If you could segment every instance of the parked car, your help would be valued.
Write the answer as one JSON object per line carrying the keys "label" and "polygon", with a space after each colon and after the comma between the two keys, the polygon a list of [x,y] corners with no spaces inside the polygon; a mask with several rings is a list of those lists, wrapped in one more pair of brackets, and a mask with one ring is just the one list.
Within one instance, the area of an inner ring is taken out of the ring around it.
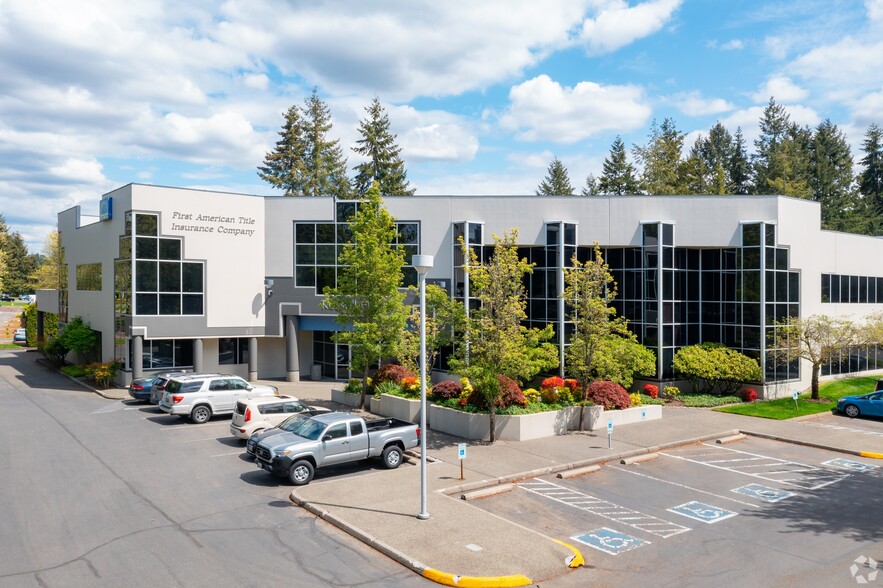
{"label": "parked car", "polygon": [[23,301],[27,302],[32,303],[36,301],[36,295],[30,294],[24,294],[19,297],[19,301]]}
{"label": "parked car", "polygon": [[368,421],[360,417],[348,413],[330,412],[296,422],[290,430],[270,430],[255,447],[256,466],[279,477],[287,477],[293,485],[306,485],[312,480],[316,468],[379,457],[387,469],[397,468],[404,459],[404,451],[416,447],[419,443],[420,430],[418,425],[394,418],[386,418]]}
{"label": "parked car", "polygon": [[[150,404],[158,404],[162,398],[165,386],[172,376],[167,376],[163,373],[158,375],[153,383],[150,396]],[[218,373],[200,373],[188,372],[185,370],[181,370],[181,375],[198,376],[196,375],[211,376],[218,376],[223,375]]]}
{"label": "parked car", "polygon": [[212,375],[199,374],[173,377],[166,384],[158,407],[165,412],[187,418],[196,423],[205,423],[214,415],[227,415],[233,413],[237,400],[254,398],[261,396],[278,396],[278,389],[272,386],[251,384],[242,378],[234,375]]}
{"label": "parked car", "polygon": [[13,342],[18,343],[24,343],[27,341],[26,330],[25,328],[17,328],[13,335]]}
{"label": "parked car", "polygon": [[879,391],[883,390],[883,378],[877,380],[875,388],[875,391]]}
{"label": "parked car", "polygon": [[8,294],[4,293],[3,293],[1,294],[0,295],[0,301],[13,301],[14,297]]}
{"label": "parked car", "polygon": [[136,379],[132,381],[128,388],[129,394],[133,399],[144,401],[152,402],[153,390],[155,386],[160,385],[156,403],[158,403],[161,396],[162,387],[169,378],[179,375],[187,374],[186,370],[178,370],[180,371],[167,372]]}
{"label": "parked car", "polygon": [[289,396],[279,396],[237,401],[233,414],[230,429],[231,434],[240,439],[247,440],[255,433],[274,427],[289,417],[293,414],[304,414],[311,415],[331,411],[327,408],[305,405],[296,398]]}
{"label": "parked car", "polygon": [[843,397],[838,400],[836,410],[853,419],[859,415],[883,417],[883,391],[876,391],[864,395],[850,396]]}
{"label": "parked car", "polygon": [[293,430],[297,423],[302,420],[309,418],[314,415],[307,413],[300,413],[291,415],[275,427],[270,428],[260,432],[256,432],[249,437],[246,443],[246,452],[254,458],[257,445],[260,441],[269,436],[277,434],[280,431],[289,431]]}

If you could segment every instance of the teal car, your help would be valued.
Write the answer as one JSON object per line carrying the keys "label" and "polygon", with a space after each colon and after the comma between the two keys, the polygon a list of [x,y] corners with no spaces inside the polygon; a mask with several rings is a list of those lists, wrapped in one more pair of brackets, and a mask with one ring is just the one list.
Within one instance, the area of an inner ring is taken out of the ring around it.
{"label": "teal car", "polygon": [[854,418],[861,415],[870,416],[883,417],[883,391],[879,390],[867,394],[855,396],[847,396],[839,399],[837,403],[837,411],[844,414],[849,417]]}

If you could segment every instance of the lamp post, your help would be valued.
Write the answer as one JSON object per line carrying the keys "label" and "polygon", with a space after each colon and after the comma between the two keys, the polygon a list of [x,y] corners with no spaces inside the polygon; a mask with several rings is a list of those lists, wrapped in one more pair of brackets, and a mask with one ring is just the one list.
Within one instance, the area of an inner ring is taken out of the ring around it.
{"label": "lamp post", "polygon": [[434,259],[432,255],[413,255],[412,260],[412,265],[418,273],[420,304],[420,322],[419,326],[420,344],[420,448],[421,496],[421,509],[416,518],[426,521],[430,516],[427,510],[426,441],[427,434],[426,425],[426,343],[426,333],[425,316],[426,312],[425,293],[425,281],[427,272],[433,267]]}

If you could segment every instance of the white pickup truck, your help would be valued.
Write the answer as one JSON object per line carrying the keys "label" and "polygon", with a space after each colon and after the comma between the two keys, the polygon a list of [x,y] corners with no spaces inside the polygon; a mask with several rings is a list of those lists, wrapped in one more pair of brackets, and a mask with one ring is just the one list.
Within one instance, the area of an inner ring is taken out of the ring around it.
{"label": "white pickup truck", "polygon": [[311,481],[317,468],[370,458],[379,457],[387,469],[397,468],[404,459],[404,451],[416,447],[419,443],[420,428],[415,424],[392,418],[369,420],[347,413],[332,412],[301,419],[292,419],[290,428],[283,423],[282,428],[266,430],[255,448],[255,458],[257,467],[281,477],[287,477],[293,485],[305,485]]}

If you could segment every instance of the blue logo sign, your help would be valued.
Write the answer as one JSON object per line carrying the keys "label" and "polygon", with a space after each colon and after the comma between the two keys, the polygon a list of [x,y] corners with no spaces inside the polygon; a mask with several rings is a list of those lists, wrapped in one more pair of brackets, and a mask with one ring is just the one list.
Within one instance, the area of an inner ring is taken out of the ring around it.
{"label": "blue logo sign", "polygon": [[736,516],[738,513],[696,501],[692,501],[666,510],[700,521],[711,524]]}
{"label": "blue logo sign", "polygon": [[766,502],[773,503],[795,495],[794,493],[779,489],[768,487],[758,484],[751,484],[731,490],[737,493]]}
{"label": "blue logo sign", "polygon": [[608,433],[611,433],[613,429],[613,424],[612,420],[609,420],[607,423],[607,429]]}
{"label": "blue logo sign", "polygon": [[458,444],[458,458],[462,460],[466,458],[466,451],[467,451],[466,447],[467,447],[465,443],[462,443]]}
{"label": "blue logo sign", "polygon": [[651,542],[646,541],[615,531],[611,529],[602,527],[598,529],[584,533],[584,534],[571,537],[571,539],[578,541],[591,547],[609,554],[614,555],[640,547]]}
{"label": "blue logo sign", "polygon": [[878,468],[879,466],[854,461],[842,458],[837,458],[823,463],[822,465],[828,465],[843,468],[855,472],[864,472]]}

